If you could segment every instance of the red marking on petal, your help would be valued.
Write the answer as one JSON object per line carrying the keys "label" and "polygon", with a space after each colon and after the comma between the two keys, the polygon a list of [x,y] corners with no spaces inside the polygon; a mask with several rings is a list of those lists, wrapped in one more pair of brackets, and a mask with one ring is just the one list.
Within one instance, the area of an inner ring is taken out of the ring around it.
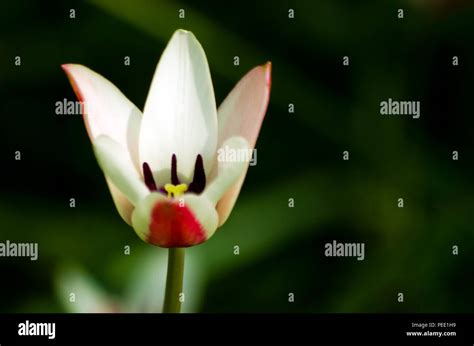
{"label": "red marking on petal", "polygon": [[79,101],[83,103],[84,102],[84,98],[82,93],[77,84],[74,77],[71,72],[69,68],[70,68],[70,64],[62,64],[61,67],[66,74],[67,77]]}
{"label": "red marking on petal", "polygon": [[87,132],[92,141],[93,139],[92,132],[90,128],[89,122],[86,116],[86,103],[83,94],[80,89],[70,69],[71,65],[72,64],[62,64],[61,67],[66,74],[67,77],[72,87],[75,94],[82,106],[83,115],[83,119],[86,127]]}
{"label": "red marking on petal", "polygon": [[266,76],[265,74],[266,79],[266,83],[269,88],[271,87],[272,81],[271,73],[272,69],[272,64],[269,60],[264,66],[266,70]]}
{"label": "red marking on petal", "polygon": [[180,206],[178,201],[167,200],[159,202],[152,208],[151,217],[149,228],[150,232],[147,241],[152,244],[167,248],[174,247],[187,247],[199,244],[206,240],[205,233],[201,225],[190,209],[185,206]]}

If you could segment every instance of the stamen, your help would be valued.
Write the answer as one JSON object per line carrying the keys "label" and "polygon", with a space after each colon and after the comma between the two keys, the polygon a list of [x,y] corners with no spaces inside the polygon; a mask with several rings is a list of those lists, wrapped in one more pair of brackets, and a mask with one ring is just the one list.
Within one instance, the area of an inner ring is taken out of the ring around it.
{"label": "stamen", "polygon": [[157,191],[157,187],[155,182],[150,168],[147,162],[144,162],[143,165],[143,169],[144,181],[146,185],[149,189],[151,191]]}
{"label": "stamen", "polygon": [[202,156],[199,154],[196,159],[195,166],[194,175],[193,180],[189,187],[188,191],[191,192],[197,193],[197,194],[201,193],[204,189],[206,185],[206,177],[204,169]]}
{"label": "stamen", "polygon": [[173,185],[177,185],[180,184],[179,179],[177,173],[177,159],[175,154],[172,155],[171,172],[171,181]]}
{"label": "stamen", "polygon": [[188,186],[185,184],[173,185],[175,184],[166,184],[164,188],[168,194],[168,198],[174,197],[175,198],[179,197],[180,196],[185,193],[188,189]]}

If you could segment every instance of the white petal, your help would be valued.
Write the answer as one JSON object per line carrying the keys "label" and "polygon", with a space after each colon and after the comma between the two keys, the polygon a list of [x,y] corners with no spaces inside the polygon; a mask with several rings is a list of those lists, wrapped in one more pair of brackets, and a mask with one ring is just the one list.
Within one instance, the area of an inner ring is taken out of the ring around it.
{"label": "white petal", "polygon": [[134,206],[147,195],[150,193],[148,189],[141,179],[124,147],[110,137],[102,135],[95,139],[93,143],[96,156],[99,163],[105,175],[127,198]]}
{"label": "white petal", "polygon": [[141,112],[132,102],[128,100],[118,88],[105,78],[95,72],[84,66],[75,64],[66,64],[62,66],[68,77],[79,100],[83,102],[84,120],[91,141],[101,135],[106,135],[122,145],[128,152],[138,171],[140,171],[140,164],[138,158],[138,139],[141,117]]}
{"label": "white petal", "polygon": [[214,205],[219,201],[226,192],[241,176],[244,173],[248,166],[250,158],[249,153],[249,143],[242,137],[238,137],[233,137],[225,141],[217,153],[217,173],[213,180],[207,185],[203,193]]}
{"label": "white petal", "polygon": [[176,153],[178,174],[182,182],[188,183],[192,180],[196,158],[198,154],[202,155],[206,172],[210,172],[216,148],[217,136],[217,116],[213,86],[207,61],[203,48],[192,33],[184,30],[178,30],[174,34],[159,61],[145,105],[139,141],[139,150],[141,162],[148,162],[159,185],[169,182],[170,178],[169,173],[172,155]]}

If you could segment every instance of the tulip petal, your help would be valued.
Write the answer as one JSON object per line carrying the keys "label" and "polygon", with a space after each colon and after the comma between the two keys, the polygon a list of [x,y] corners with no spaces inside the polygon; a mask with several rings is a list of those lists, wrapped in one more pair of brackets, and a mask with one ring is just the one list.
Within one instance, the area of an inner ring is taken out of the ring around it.
{"label": "tulip petal", "polygon": [[169,182],[169,176],[172,155],[175,154],[177,158],[178,175],[181,182],[190,183],[192,179],[197,155],[202,154],[205,171],[210,173],[216,148],[217,136],[217,114],[211,77],[206,57],[203,48],[192,33],[184,30],[179,30],[174,33],[158,64],[145,105],[139,141],[140,161],[149,163],[158,186]]}
{"label": "tulip petal", "polygon": [[[83,117],[87,131],[91,141],[101,135],[106,135],[122,145],[126,150],[134,164],[136,169],[140,172],[140,166],[138,152],[138,140],[141,118],[141,113],[139,109],[123,95],[120,90],[109,81],[95,72],[84,66],[75,64],[64,64],[62,67],[66,74],[78,98],[83,104]],[[116,207],[122,218],[129,224],[133,207],[131,203],[108,178],[107,183]]]}
{"label": "tulip petal", "polygon": [[149,190],[141,179],[124,147],[110,137],[104,135],[100,135],[93,142],[96,157],[105,175],[131,203],[133,205],[135,205],[149,194]]}
{"label": "tulip petal", "polygon": [[126,196],[116,187],[114,183],[112,183],[111,179],[106,177],[106,181],[113,199],[114,203],[119,214],[126,223],[131,226],[131,217],[134,207],[130,202]]}
{"label": "tulip petal", "polygon": [[[271,62],[253,69],[243,77],[219,107],[218,112],[218,124],[219,128],[218,143],[218,149],[229,138],[233,136],[242,136],[247,140],[250,150],[254,148],[268,105],[271,85]],[[221,226],[228,218],[239,194],[242,185],[245,178],[248,167],[247,165],[241,176],[229,190],[225,194],[219,202],[217,206],[217,210],[219,214],[219,226]]]}
{"label": "tulip petal", "polygon": [[132,223],[134,229],[141,239],[148,243],[166,248],[173,247],[187,247],[199,244],[205,241],[214,233],[218,223],[218,217],[213,205],[208,200],[201,196],[193,195],[185,195],[178,199],[173,199],[167,198],[159,193],[153,192],[138,204],[132,214]]}
{"label": "tulip petal", "polygon": [[204,195],[198,195],[188,194],[183,196],[184,202],[186,206],[190,208],[196,217],[199,221],[205,233],[206,240],[210,238],[214,233],[218,226],[218,215],[214,204]]}
{"label": "tulip petal", "polygon": [[140,163],[138,159],[138,137],[140,128],[141,116],[141,112],[132,102],[128,100],[118,88],[109,81],[95,72],[84,66],[76,64],[64,64],[62,67],[66,73],[75,92],[79,100],[83,102],[84,120],[87,131],[92,141],[100,135],[106,135],[123,146],[128,151],[130,156],[138,171],[140,171]]}
{"label": "tulip petal", "polygon": [[225,194],[228,189],[232,187],[235,182],[240,178],[247,168],[250,160],[248,142],[242,137],[232,137],[224,142],[217,152],[217,171],[215,177],[210,182],[203,193],[215,206]]}

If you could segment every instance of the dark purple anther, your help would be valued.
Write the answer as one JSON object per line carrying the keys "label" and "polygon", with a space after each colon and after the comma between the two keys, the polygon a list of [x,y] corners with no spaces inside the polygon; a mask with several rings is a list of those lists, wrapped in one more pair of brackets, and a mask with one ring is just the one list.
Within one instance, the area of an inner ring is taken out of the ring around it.
{"label": "dark purple anther", "polygon": [[199,154],[196,159],[194,174],[193,180],[188,189],[189,192],[193,192],[198,194],[202,192],[204,190],[206,183],[206,177],[204,169],[202,156]]}
{"label": "dark purple anther", "polygon": [[171,170],[171,183],[174,185],[178,185],[180,184],[179,179],[177,173],[177,159],[175,154],[172,155]]}
{"label": "dark purple anther", "polygon": [[144,182],[151,192],[152,191],[157,191],[157,187],[155,182],[150,168],[147,162],[144,162],[143,165]]}

